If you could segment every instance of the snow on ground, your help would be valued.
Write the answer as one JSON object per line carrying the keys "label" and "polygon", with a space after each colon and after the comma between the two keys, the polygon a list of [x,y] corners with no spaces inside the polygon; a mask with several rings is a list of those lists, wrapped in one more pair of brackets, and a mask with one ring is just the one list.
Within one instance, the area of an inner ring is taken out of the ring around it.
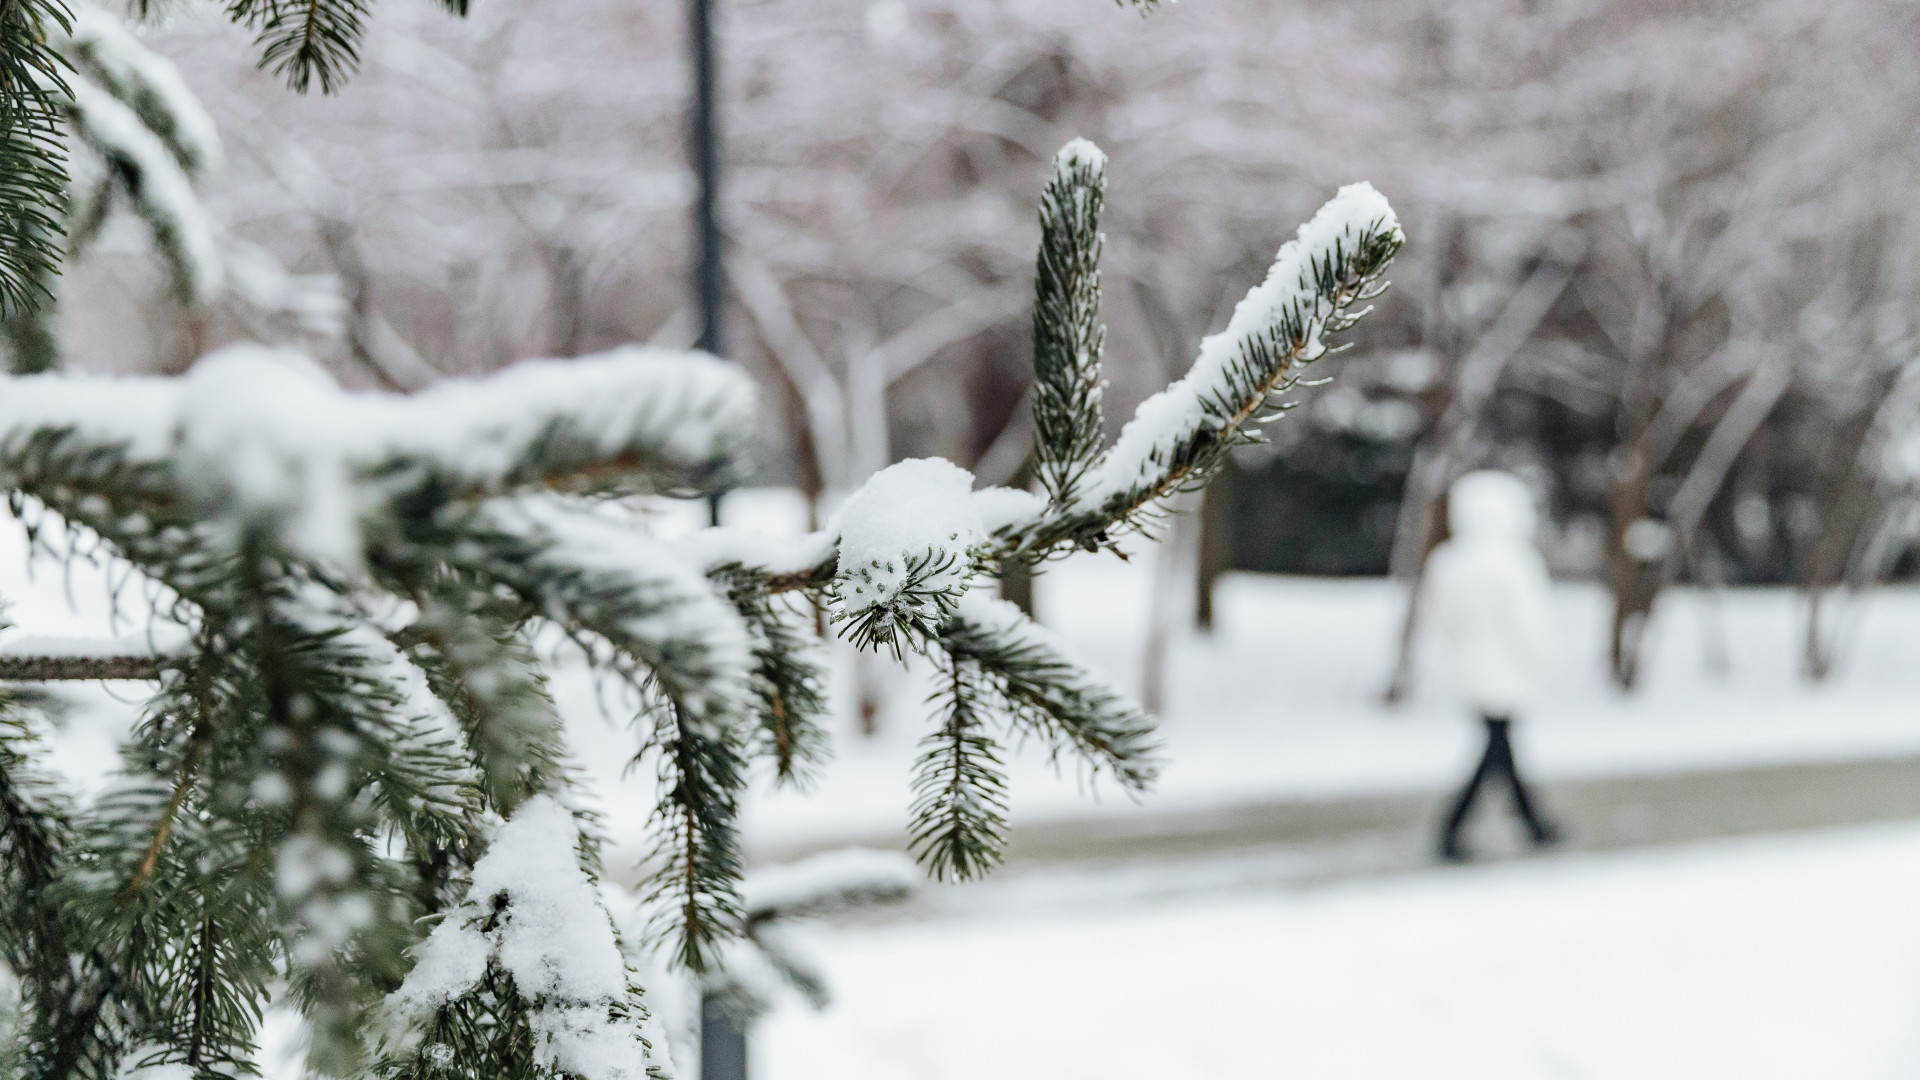
{"label": "snow on ground", "polygon": [[973,1080],[1232,1080],[1283,1076],[1353,1080],[1696,1080],[1700,1078],[1890,1080],[1920,1073],[1920,826],[1898,825],[1602,856],[1582,856],[1355,881],[1310,890],[1194,896],[1166,905],[1042,911],[927,922],[803,928],[797,938],[821,963],[837,1000],[821,1015],[796,1007],[776,1011],[755,1033],[753,1074],[763,1080]]}

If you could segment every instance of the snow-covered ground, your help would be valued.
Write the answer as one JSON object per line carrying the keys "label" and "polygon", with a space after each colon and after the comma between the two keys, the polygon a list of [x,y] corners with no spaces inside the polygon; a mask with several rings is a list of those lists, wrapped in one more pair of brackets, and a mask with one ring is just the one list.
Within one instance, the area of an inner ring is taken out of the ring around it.
{"label": "snow-covered ground", "polygon": [[1753,1080],[1892,1080],[1920,1075],[1920,826],[1897,825],[1601,856],[1582,856],[1349,882],[1302,891],[1199,895],[1160,905],[1078,906],[874,926],[811,927],[798,934],[824,968],[837,1000],[824,1014],[796,1006],[776,1011],[755,1034],[753,1074],[763,1080],[974,1080],[1231,1080],[1284,1077],[1360,1080],[1695,1080],[1713,1076]]}

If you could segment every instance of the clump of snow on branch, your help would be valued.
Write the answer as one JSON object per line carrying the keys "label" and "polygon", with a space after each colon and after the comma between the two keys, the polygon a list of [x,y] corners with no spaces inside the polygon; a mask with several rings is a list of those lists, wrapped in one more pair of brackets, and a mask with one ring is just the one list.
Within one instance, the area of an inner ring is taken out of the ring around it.
{"label": "clump of snow on branch", "polygon": [[734,458],[752,435],[755,405],[752,383],[739,369],[703,355],[628,348],[578,360],[526,362],[481,379],[449,380],[413,397],[343,391],[319,366],[297,352],[236,344],[206,357],[183,379],[39,375],[0,379],[0,445],[14,446],[49,428],[67,428],[87,442],[116,448],[134,463],[166,463],[179,454],[183,484],[204,499],[207,516],[228,522],[270,520],[284,544],[302,556],[348,569],[358,564],[361,503],[384,468],[426,468],[462,481],[481,494],[549,480],[537,470],[553,461],[623,461],[649,473],[698,480]]}
{"label": "clump of snow on branch", "polygon": [[1226,329],[1202,340],[1199,355],[1187,375],[1141,404],[1079,496],[1082,505],[1096,507],[1157,478],[1164,457],[1211,421],[1250,340],[1296,321],[1302,337],[1297,362],[1308,363],[1326,352],[1322,336],[1331,309],[1319,299],[1315,281],[1317,269],[1333,256],[1337,246],[1350,255],[1356,240],[1369,233],[1399,235],[1398,219],[1386,199],[1370,184],[1363,182],[1342,187],[1279,251],[1267,277],[1238,303]]}
{"label": "clump of snow on branch", "polygon": [[309,558],[346,569],[358,564],[360,545],[346,446],[340,439],[342,395],[326,371],[299,352],[233,345],[201,360],[183,380],[173,431],[182,455],[183,479],[201,488],[208,505],[228,505],[239,522],[274,525],[289,548]]}
{"label": "clump of snow on branch", "polygon": [[599,456],[650,455],[664,473],[698,473],[714,460],[743,451],[755,427],[757,402],[752,381],[739,367],[704,354],[626,346],[588,357],[523,361],[481,380],[446,380],[411,398],[389,398],[395,421],[382,435],[385,449],[420,454],[478,480],[506,476],[543,441],[560,438],[584,440],[586,453]]}
{"label": "clump of snow on branch", "polygon": [[991,535],[1034,520],[1041,516],[1047,508],[1047,498],[1033,492],[1012,488],[994,486],[981,489],[972,493],[972,502],[984,533]]}
{"label": "clump of snow on branch", "polygon": [[512,977],[516,991],[529,1004],[538,1064],[589,1080],[638,1080],[667,1066],[664,1032],[635,998],[614,928],[595,885],[577,863],[579,832],[571,812],[550,796],[537,796],[527,801],[495,834],[485,855],[475,865],[467,900],[450,912],[415,950],[416,965],[386,1003],[392,1019],[409,1027],[477,987],[492,963]]}
{"label": "clump of snow on branch", "polygon": [[1056,153],[1054,163],[1056,171],[1074,168],[1102,171],[1106,168],[1108,160],[1107,155],[1096,144],[1082,137],[1076,137],[1061,147]]}
{"label": "clump of snow on branch", "polygon": [[[924,624],[944,616],[967,588],[972,571],[972,550],[982,539],[982,522],[972,500],[972,474],[946,460],[929,458],[905,460],[875,474],[850,497],[840,513],[835,618],[843,620],[874,620],[871,625],[884,626],[889,620]],[[883,631],[871,640],[890,641],[894,639]]]}

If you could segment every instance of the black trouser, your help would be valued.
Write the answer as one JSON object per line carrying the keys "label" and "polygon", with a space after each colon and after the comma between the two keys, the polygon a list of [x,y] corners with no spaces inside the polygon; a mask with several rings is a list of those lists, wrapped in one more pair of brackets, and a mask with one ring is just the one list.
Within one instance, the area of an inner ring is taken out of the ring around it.
{"label": "black trouser", "polygon": [[1553,839],[1554,830],[1539,814],[1525,785],[1518,774],[1510,736],[1511,720],[1508,716],[1482,716],[1487,732],[1486,748],[1475,771],[1458,795],[1446,820],[1441,846],[1443,853],[1454,854],[1460,851],[1459,834],[1470,811],[1483,786],[1490,781],[1504,780],[1510,788],[1514,807],[1537,844]]}

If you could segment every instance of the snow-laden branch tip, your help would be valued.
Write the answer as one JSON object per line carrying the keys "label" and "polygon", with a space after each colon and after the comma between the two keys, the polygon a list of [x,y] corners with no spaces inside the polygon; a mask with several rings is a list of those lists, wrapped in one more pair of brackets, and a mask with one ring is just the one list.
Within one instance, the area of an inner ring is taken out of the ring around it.
{"label": "snow-laden branch tip", "polygon": [[984,531],[972,498],[972,474],[942,458],[901,461],[874,475],[848,499],[837,518],[838,550],[832,610],[835,621],[848,623],[850,637],[865,647],[889,646],[897,653],[903,643],[924,637],[952,612],[954,603],[967,591],[974,572],[974,549],[982,540]]}
{"label": "snow-laden branch tip", "polygon": [[1360,253],[1356,247],[1371,237],[1397,247],[1404,237],[1392,207],[1370,184],[1363,182],[1345,186],[1279,250],[1267,277],[1238,303],[1226,329],[1203,340],[1198,356],[1186,376],[1141,404],[1105,457],[1090,474],[1076,502],[1086,509],[1102,508],[1156,482],[1165,474],[1167,461],[1203,431],[1265,402],[1239,402],[1234,389],[1242,379],[1252,351],[1261,344],[1279,345],[1291,354],[1284,367],[1311,362],[1326,351],[1325,333],[1342,309],[1330,293],[1329,274]]}
{"label": "snow-laden branch tip", "polygon": [[490,967],[505,972],[529,1015],[537,1064],[587,1080],[638,1080],[672,1074],[664,1032],[633,988],[612,922],[595,886],[578,864],[579,830],[570,811],[549,796],[532,797],[496,831],[486,852],[474,866],[466,899],[446,915],[414,952],[415,966],[386,1002],[391,1052],[421,1054],[437,1062],[438,1045],[420,1046],[420,1031],[433,1014],[480,990]]}

